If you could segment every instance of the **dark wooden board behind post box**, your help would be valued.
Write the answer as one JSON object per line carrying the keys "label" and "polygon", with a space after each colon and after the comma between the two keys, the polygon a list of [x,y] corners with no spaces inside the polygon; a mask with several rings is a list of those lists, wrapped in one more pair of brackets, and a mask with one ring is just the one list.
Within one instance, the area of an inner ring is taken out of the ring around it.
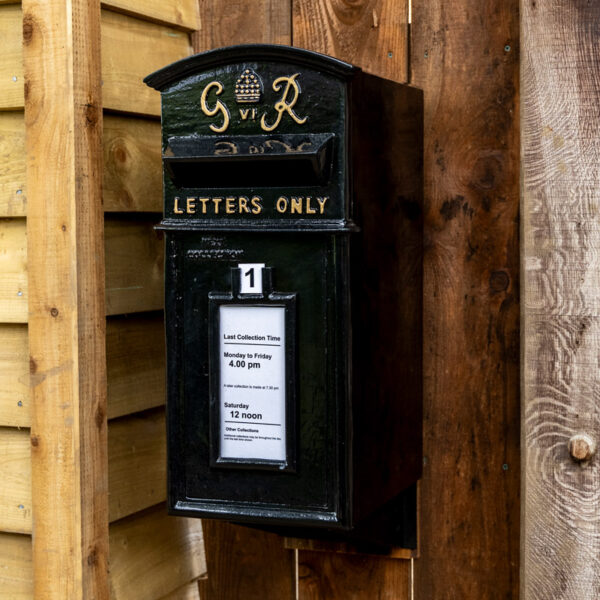
{"label": "dark wooden board behind post box", "polygon": [[[280,46],[252,45],[219,49],[181,60],[145,78],[147,84],[161,91],[165,206],[161,227],[166,233],[166,326],[168,365],[168,503],[173,514],[230,520],[294,535],[414,546],[416,542],[416,484],[422,465],[421,394],[422,217],[422,95],[419,90],[367,75],[356,67],[313,52]],[[227,308],[252,307],[279,307],[284,315],[285,415],[281,423],[261,424],[263,413],[242,413],[242,423],[230,423],[235,433],[221,432],[222,389],[221,354],[221,321]],[[277,459],[222,456],[223,435],[250,449],[269,427],[285,431]],[[253,295],[239,293],[244,274],[237,265],[262,265],[263,290]]]}

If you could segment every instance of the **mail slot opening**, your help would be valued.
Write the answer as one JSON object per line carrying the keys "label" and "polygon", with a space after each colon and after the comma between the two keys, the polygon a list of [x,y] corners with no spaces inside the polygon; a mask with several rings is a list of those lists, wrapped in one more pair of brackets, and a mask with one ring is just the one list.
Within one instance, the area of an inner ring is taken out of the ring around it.
{"label": "mail slot opening", "polygon": [[312,186],[328,184],[331,172],[333,135],[329,134],[302,135],[265,137],[239,136],[234,140],[195,136],[170,138],[168,147],[163,158],[166,167],[175,185],[180,188],[218,188],[290,186]]}

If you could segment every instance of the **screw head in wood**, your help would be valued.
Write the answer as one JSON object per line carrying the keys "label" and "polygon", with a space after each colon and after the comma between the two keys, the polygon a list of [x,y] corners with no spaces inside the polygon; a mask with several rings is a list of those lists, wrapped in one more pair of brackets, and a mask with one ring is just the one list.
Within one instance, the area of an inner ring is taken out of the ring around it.
{"label": "screw head in wood", "polygon": [[569,452],[573,460],[580,462],[589,461],[595,454],[597,445],[594,439],[586,433],[577,433],[570,438],[568,445]]}

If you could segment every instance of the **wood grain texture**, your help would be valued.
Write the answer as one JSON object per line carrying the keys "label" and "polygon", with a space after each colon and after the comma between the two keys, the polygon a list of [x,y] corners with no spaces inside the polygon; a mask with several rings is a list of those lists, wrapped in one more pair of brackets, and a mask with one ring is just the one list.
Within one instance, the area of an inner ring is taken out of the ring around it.
{"label": "wood grain texture", "polygon": [[15,112],[0,112],[0,217],[11,217],[24,216],[26,212],[25,173],[25,136],[24,117],[21,111]]}
{"label": "wood grain texture", "polygon": [[597,47],[600,32],[600,5],[594,2],[558,0],[552,3],[522,1],[522,59],[521,78],[522,100],[522,200],[523,336],[522,407],[524,470],[522,517],[522,596],[523,600],[597,598],[600,594],[600,471],[597,455],[588,462],[576,463],[568,453],[568,438],[580,432],[600,441],[598,353],[600,348],[600,280],[597,266],[600,237],[597,215],[600,198],[600,88]]}
{"label": "wood grain texture", "polygon": [[137,118],[106,115],[104,119],[104,163],[103,186],[104,209],[108,212],[143,211],[162,212],[162,170],[160,122]]}
{"label": "wood grain texture", "polygon": [[179,588],[173,592],[162,598],[159,600],[202,600],[200,595],[198,581],[194,581]]}
{"label": "wood grain texture", "polygon": [[0,219],[0,322],[11,323],[23,323],[27,321],[28,315],[28,292],[29,288],[27,274],[27,248],[26,225],[24,219],[17,218],[15,219]]}
{"label": "wood grain texture", "polygon": [[367,72],[399,82],[406,82],[408,78],[408,0],[305,0],[293,0],[293,45],[327,54],[357,65]]}
{"label": "wood grain texture", "polygon": [[108,315],[141,312],[162,309],[164,302],[164,284],[163,280],[164,264],[164,246],[162,233],[154,231],[154,225],[158,222],[158,218],[146,221],[127,221],[107,219],[105,225],[106,251],[106,309]]}
{"label": "wood grain texture", "polygon": [[4,427],[0,427],[0,480],[2,484],[0,488],[0,531],[5,531],[19,533],[31,533],[31,509],[32,505],[31,490],[31,456],[29,431]]}
{"label": "wood grain texture", "polygon": [[292,0],[229,0],[225,3],[221,0],[200,0],[200,11],[201,25],[198,32],[193,35],[192,39],[195,52],[199,52],[228,45],[254,43],[291,44],[291,6]]}
{"label": "wood grain texture", "polygon": [[370,556],[302,551],[299,553],[298,576],[299,588],[298,600],[374,600],[410,600],[410,561],[379,558],[375,560]]}
{"label": "wood grain texture", "polygon": [[420,532],[421,558],[415,562],[415,596],[418,600],[468,598],[505,599],[518,597],[519,529],[519,418],[518,103],[518,1],[435,0],[413,4],[412,81],[425,92],[425,127],[424,386],[424,472],[420,490]]}
{"label": "wood grain texture", "polygon": [[201,521],[197,519],[187,519],[167,516],[165,505],[161,505],[112,524],[110,528],[110,600],[157,600],[206,573]]}
{"label": "wood grain texture", "polygon": [[23,427],[30,427],[29,376],[29,357],[27,325],[0,324],[0,426]]}
{"label": "wood grain texture", "polygon": [[205,544],[209,577],[203,584],[202,600],[291,600],[295,598],[294,587],[294,552],[283,547],[283,538],[277,535],[250,528],[214,520],[203,520]]}
{"label": "wood grain texture", "polygon": [[103,218],[101,193],[102,151],[101,141],[102,123],[100,76],[100,3],[83,0],[23,0],[24,83],[27,89],[25,110],[28,204],[29,343],[30,348],[32,420],[31,425],[32,475],[32,504],[35,533],[33,543],[35,598],[46,600],[84,598],[107,600],[108,512]]}
{"label": "wood grain texture", "polygon": [[154,71],[189,55],[191,50],[188,34],[176,29],[140,20],[126,15],[104,10],[102,14],[102,96],[104,108],[133,113],[160,116],[160,93],[143,83],[143,78]]}
{"label": "wood grain texture", "polygon": [[109,422],[108,440],[109,506],[109,517],[111,522],[122,518],[166,500],[166,430],[164,408]]}
{"label": "wood grain texture", "polygon": [[102,7],[118,12],[135,16],[144,19],[173,26],[188,31],[196,31],[199,27],[198,0],[102,0]]}
{"label": "wood grain texture", "polygon": [[5,533],[0,533],[0,600],[33,600],[33,575],[32,552],[31,536]]}
{"label": "wood grain texture", "polygon": [[165,351],[164,328],[162,313],[122,318],[112,318],[108,320],[106,345],[107,359],[108,410],[109,419],[156,407],[164,404],[166,391],[165,376]]}
{"label": "wood grain texture", "polygon": [[20,4],[0,6],[0,55],[2,59],[0,63],[0,110],[9,110],[22,109],[24,104],[23,87],[22,21],[22,13]]}

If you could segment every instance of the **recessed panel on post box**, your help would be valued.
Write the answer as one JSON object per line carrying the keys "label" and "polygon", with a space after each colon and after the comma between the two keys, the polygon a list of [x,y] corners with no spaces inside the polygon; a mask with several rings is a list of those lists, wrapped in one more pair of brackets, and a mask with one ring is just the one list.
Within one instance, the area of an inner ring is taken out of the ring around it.
{"label": "recessed panel on post box", "polygon": [[350,65],[318,54],[293,48],[261,45],[225,48],[187,58],[150,75],[145,82],[161,91],[164,180],[164,218],[160,226],[166,233],[166,324],[168,371],[168,502],[172,514],[226,519],[294,534],[334,537],[352,536],[386,542],[393,531],[409,540],[414,532],[414,485],[421,473],[421,198],[422,98],[419,90],[373,77]]}

